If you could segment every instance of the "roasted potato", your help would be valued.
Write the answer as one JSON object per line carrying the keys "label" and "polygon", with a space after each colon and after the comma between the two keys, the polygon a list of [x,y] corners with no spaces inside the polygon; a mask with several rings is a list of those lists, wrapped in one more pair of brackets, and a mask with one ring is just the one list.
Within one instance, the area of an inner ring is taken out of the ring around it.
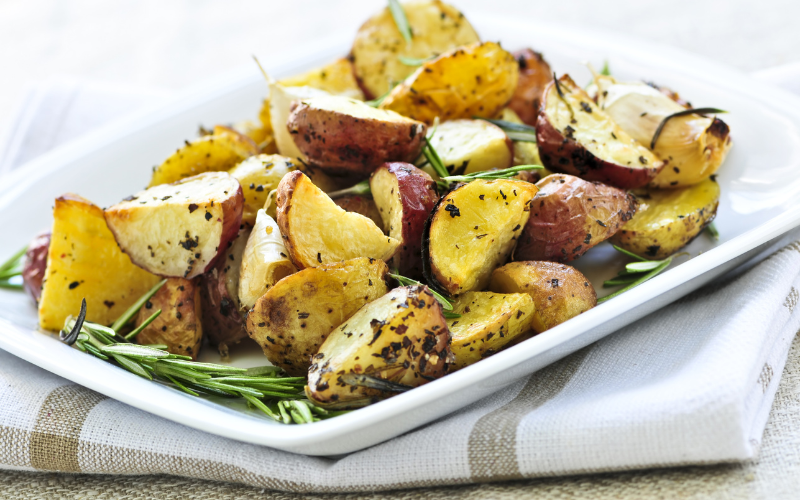
{"label": "roasted potato", "polygon": [[242,311],[249,311],[260,297],[271,287],[283,278],[296,272],[297,270],[290,259],[277,224],[264,210],[259,210],[255,226],[249,236],[242,257],[240,266],[238,296],[239,300],[239,306]]}
{"label": "roasted potato", "polygon": [[238,234],[243,211],[243,192],[237,180],[225,172],[208,172],[170,184],[156,186],[140,192],[105,210],[106,221],[120,248],[139,266],[155,274],[167,277],[182,277],[190,279],[202,274],[211,268],[232,239]]}
{"label": "roasted potato", "polygon": [[381,214],[373,199],[365,196],[357,195],[346,195],[333,200],[335,204],[346,211],[360,214],[370,219],[379,227],[383,227],[383,222],[381,218]]}
{"label": "roasted potato", "polygon": [[331,332],[312,359],[313,363],[308,371],[307,397],[317,405],[333,408],[345,408],[362,406],[394,395],[399,392],[424,384],[447,373],[449,366],[454,360],[449,345],[450,337],[440,304],[425,286],[397,287],[363,307],[343,324]]}
{"label": "roasted potato", "polygon": [[506,294],[478,291],[464,293],[453,304],[453,313],[460,314],[460,318],[448,320],[448,327],[452,336],[451,349],[455,356],[454,368],[459,369],[474,363],[496,352],[518,337],[530,331],[535,306],[532,299],[527,293],[516,293]]}
{"label": "roasted potato", "polygon": [[427,221],[422,242],[423,270],[428,283],[449,295],[456,296],[467,291],[485,289],[495,268],[504,264],[510,255],[530,215],[531,202],[538,189],[534,184],[513,180],[477,180],[461,186],[440,199]]}
{"label": "roasted potato", "polygon": [[364,94],[359,86],[354,74],[352,63],[347,58],[342,58],[320,68],[316,68],[302,74],[280,80],[278,84],[284,87],[300,87],[305,86],[319,89],[327,92],[333,95],[339,95],[359,100],[364,100]]}
{"label": "roasted potato", "polygon": [[286,175],[279,185],[277,195],[277,222],[290,257],[295,266],[299,269],[361,257],[377,258],[386,261],[393,256],[400,242],[394,238],[385,236],[382,230],[370,219],[362,215],[346,211],[339,207],[301,172],[295,171]]}
{"label": "roasted potato", "polygon": [[425,222],[439,199],[434,183],[428,174],[407,163],[394,162],[384,164],[371,175],[370,188],[381,218],[384,231],[401,243],[391,262],[392,267],[398,269],[401,275],[415,279],[422,277],[421,244]]}
{"label": "roasted potato", "polygon": [[167,345],[167,350],[173,354],[189,356],[196,360],[200,348],[203,332],[201,317],[202,313],[200,293],[199,278],[191,280],[180,278],[169,278],[165,284],[155,294],[140,310],[136,320],[137,328],[156,311],[160,309],[161,313],[134,338],[138,344],[162,344]]}
{"label": "roasted potato", "polygon": [[231,176],[238,180],[243,190],[244,200],[242,216],[242,222],[252,227],[255,223],[258,210],[263,208],[270,192],[277,187],[280,181],[285,174],[296,169],[295,165],[289,158],[279,155],[266,155],[262,154],[248,158],[239,164],[229,172]]}
{"label": "roasted potato", "polygon": [[663,259],[678,251],[694,239],[715,218],[720,196],[719,185],[711,178],[687,188],[659,190],[655,189],[635,191],[640,203],[636,215],[610,240],[615,244],[642,257],[649,259]]}
{"label": "roasted potato", "polygon": [[47,261],[51,239],[51,234],[47,232],[39,235],[32,240],[29,244],[26,251],[22,270],[21,274],[24,288],[38,304],[42,292],[43,282],[47,266]]}
{"label": "roasted potato", "polygon": [[330,173],[365,178],[385,161],[399,161],[412,162],[421,154],[427,128],[423,123],[403,117],[394,112],[374,108],[363,102],[338,96],[325,96],[301,100],[292,104],[287,126],[306,162]]}
{"label": "roasted potato", "polygon": [[351,54],[355,74],[368,98],[372,99],[384,95],[397,83],[403,80],[413,72],[415,68],[402,62],[400,58],[425,59],[436,56],[460,46],[478,42],[480,38],[462,13],[444,2],[434,1],[413,1],[402,4],[413,35],[411,42],[407,43],[399,30],[389,9],[385,8],[362,25],[356,35]]}
{"label": "roasted potato", "polygon": [[253,309],[247,316],[247,332],[261,346],[270,362],[297,376],[305,375],[311,363],[311,359],[331,331],[346,321],[364,305],[386,294],[387,288],[384,277],[389,270],[383,261],[365,258],[358,258],[346,261],[303,270],[279,281],[258,299]]}
{"label": "roasted potato", "polygon": [[[514,157],[512,162],[512,166],[525,165],[542,165],[537,144],[535,141],[531,142],[525,141],[512,141]],[[535,183],[542,178],[553,173],[545,168],[519,172],[516,177],[517,179]],[[512,123],[523,124],[523,122],[515,112],[509,108],[505,108],[502,113],[501,119]]]}
{"label": "roasted potato", "polygon": [[503,293],[528,293],[533,300],[534,306],[533,319],[531,325],[536,332],[540,333],[592,308],[597,304],[596,292],[589,281],[578,271],[572,267],[564,264],[542,261],[528,261],[524,262],[512,262],[495,270],[492,274],[489,288],[492,292]]}
{"label": "roasted potato", "polygon": [[542,162],[551,171],[575,175],[587,180],[604,182],[620,188],[627,189],[642,187],[656,177],[665,164],[644,146],[640,144],[612,121],[567,74],[557,80],[549,84],[544,93],[542,109],[537,120],[537,141]]}
{"label": "roasted potato", "polygon": [[519,71],[517,62],[512,55],[493,42],[484,42],[457,48],[423,64],[401,84],[395,87],[379,106],[431,125],[436,117],[443,121],[461,118],[483,117],[495,118],[512,98],[517,85]]}
{"label": "roasted potato", "polygon": [[77,314],[81,307],[81,299],[85,298],[87,303],[86,320],[105,325],[111,324],[142,295],[159,281],[158,277],[132,264],[130,258],[119,249],[112,233],[108,228],[101,209],[82,197],[72,194],[66,194],[56,199],[53,214],[54,218],[45,274],[38,309],[41,329],[56,331],[60,330],[68,316]]}
{"label": "roasted potato", "polygon": [[520,118],[526,124],[535,126],[541,104],[543,93],[546,87],[553,79],[553,74],[549,66],[540,53],[536,52],[529,48],[525,48],[512,53],[518,62],[519,70],[519,79],[513,96],[508,105]]}
{"label": "roasted potato", "polygon": [[273,134],[279,154],[293,159],[303,157],[288,129],[287,123],[292,103],[297,100],[320,96],[330,95],[322,90],[307,86],[295,87],[285,87],[277,83],[270,83],[269,116]]}
{"label": "roasted potato", "polygon": [[625,191],[597,182],[590,182],[570,175],[552,174],[536,183],[539,190],[531,205],[531,215],[520,237],[514,253],[514,260],[528,261],[533,260],[547,260],[559,262],[568,262],[576,259],[593,247],[609,238],[635,215],[637,204],[636,198]]}
{"label": "roasted potato", "polygon": [[437,127],[434,135],[429,139],[442,161],[448,172],[452,175],[462,175],[487,170],[508,168],[512,166],[514,154],[514,150],[512,142],[500,127],[484,120],[463,119],[444,122]]}

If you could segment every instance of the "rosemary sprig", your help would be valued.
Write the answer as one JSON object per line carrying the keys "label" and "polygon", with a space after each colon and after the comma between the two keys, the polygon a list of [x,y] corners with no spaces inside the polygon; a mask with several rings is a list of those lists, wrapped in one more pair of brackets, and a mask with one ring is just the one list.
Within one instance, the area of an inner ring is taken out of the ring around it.
{"label": "rosemary sprig", "polygon": [[12,278],[22,275],[22,269],[24,256],[28,249],[27,246],[18,251],[2,264],[0,264],[0,288],[16,290],[21,290],[24,286],[20,283],[12,280]]}
{"label": "rosemary sprig", "polygon": [[605,60],[602,68],[600,72],[600,74],[606,76],[610,76],[611,74],[608,60]]}
{"label": "rosemary sprig", "polygon": [[391,93],[394,90],[395,86],[391,86],[391,88],[382,95],[375,99],[365,101],[365,105],[366,104],[375,108],[379,108],[382,103]]}
{"label": "rosemary sprig", "polygon": [[494,124],[501,128],[512,141],[521,142],[528,142],[537,143],[535,127],[523,124],[516,123],[504,120],[490,119],[486,118],[474,117]]}
{"label": "rosemary sprig", "polygon": [[432,60],[437,56],[432,56],[425,58],[414,58],[403,56],[397,56],[397,59],[403,64],[407,66],[416,67],[420,66],[426,62]]}
{"label": "rosemary sprig", "polygon": [[713,238],[711,239],[718,240],[719,240],[720,236],[720,234],[714,222],[712,221],[706,226],[706,230],[707,234]]}
{"label": "rosemary sprig", "polygon": [[603,287],[610,287],[622,285],[626,285],[625,287],[607,296],[598,299],[598,304],[604,302],[625,292],[635,287],[657,275],[669,266],[675,256],[671,256],[665,259],[652,261],[643,258],[615,245],[613,245],[616,250],[636,260],[627,264],[623,270],[619,272],[617,277],[603,283]]}
{"label": "rosemary sprig", "polygon": [[[460,315],[447,311],[452,311],[453,307],[449,300],[431,288],[428,288],[432,294],[442,306],[445,312],[445,318],[458,318]],[[388,273],[388,276],[394,279],[403,286],[420,286],[424,283],[400,275],[396,273]]]}
{"label": "rosemary sprig", "polygon": [[715,108],[692,108],[680,111],[667,116],[661,121],[655,132],[650,144],[650,149],[653,150],[659,137],[662,132],[664,127],[671,119],[682,116],[693,114],[698,114],[702,115],[709,114],[718,114],[727,113],[727,111]]}
{"label": "rosemary sprig", "polygon": [[412,31],[404,10],[398,0],[388,0],[388,7],[396,25],[401,34],[407,43],[410,44],[412,40]]}
{"label": "rosemary sprig", "polygon": [[111,329],[115,331],[119,331],[123,327],[132,319],[152,296],[165,284],[167,280],[163,279],[153,287],[133,304],[112,324]]}
{"label": "rosemary sprig", "polygon": [[519,172],[544,168],[540,165],[519,165],[505,169],[474,172],[469,174],[453,176],[447,176],[443,177],[438,181],[439,185],[445,188],[449,187],[451,183],[459,183],[470,182],[476,180],[489,180],[508,179],[516,176]]}
{"label": "rosemary sprig", "polygon": [[371,196],[371,192],[370,187],[369,180],[364,180],[355,185],[348,188],[343,189],[327,193],[328,196],[332,199],[340,198],[346,196],[350,195]]}

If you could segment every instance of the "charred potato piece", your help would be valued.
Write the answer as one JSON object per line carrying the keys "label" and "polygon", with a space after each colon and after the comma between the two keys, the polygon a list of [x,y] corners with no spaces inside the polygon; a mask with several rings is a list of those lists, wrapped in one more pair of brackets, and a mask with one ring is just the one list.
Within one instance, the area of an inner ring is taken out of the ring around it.
{"label": "charred potato piece", "polygon": [[530,331],[533,318],[534,306],[532,298],[526,293],[504,294],[478,291],[480,292],[466,292],[453,303],[453,313],[460,314],[460,318],[448,320],[448,326],[452,336],[451,349],[455,356],[454,368],[459,369],[474,363],[496,352],[520,336]]}
{"label": "charred potato piece", "polygon": [[413,1],[402,4],[413,35],[411,42],[407,43],[399,30],[389,9],[385,8],[362,25],[356,35],[351,52],[354,72],[368,98],[372,99],[385,94],[395,83],[403,80],[413,72],[415,68],[402,63],[399,57],[423,59],[439,55],[460,46],[478,42],[479,38],[472,26],[460,12],[444,2],[434,1]]}
{"label": "charred potato piece", "polygon": [[567,74],[546,87],[543,99],[542,110],[537,120],[537,141],[542,162],[551,171],[575,175],[587,180],[603,182],[624,189],[631,189],[644,186],[658,175],[664,165],[663,161],[636,141],[616,124],[594,102]]}
{"label": "charred potato piece", "polygon": [[484,42],[457,48],[423,64],[401,84],[395,87],[379,106],[384,109],[396,111],[402,115],[431,125],[435,118],[445,121],[454,119],[480,117],[495,118],[512,98],[517,85],[519,69],[517,62],[512,55],[493,42]]}
{"label": "charred potato piece", "polygon": [[576,269],[568,265],[543,261],[528,261],[524,262],[512,262],[493,271],[489,288],[492,292],[503,293],[528,293],[533,300],[534,306],[533,319],[531,325],[536,332],[540,333],[566,321],[594,307],[597,303],[596,293],[590,282]]}
{"label": "charred potato piece", "polygon": [[294,138],[295,143],[308,162],[327,172],[342,175],[351,175],[362,178],[367,176],[385,161],[413,161],[420,155],[426,132],[424,124],[399,115],[394,112],[374,108],[363,102],[338,96],[326,96],[302,100],[292,105],[287,124],[290,133]]}
{"label": "charred potato piece", "polygon": [[398,287],[363,307],[343,324],[330,333],[313,359],[313,363],[308,371],[307,397],[317,405],[332,408],[351,408],[366,405],[392,396],[399,392],[421,385],[446,374],[454,358],[449,346],[449,334],[440,304],[425,286]]}
{"label": "charred potato piece", "polygon": [[47,261],[51,239],[51,234],[48,232],[39,235],[32,240],[29,244],[26,251],[22,270],[21,274],[24,288],[38,304],[42,291],[44,278],[47,266]]}
{"label": "charred potato piece", "polygon": [[422,278],[421,245],[425,222],[436,204],[439,198],[432,180],[428,174],[407,163],[394,162],[384,164],[371,175],[370,188],[382,221],[381,225],[386,233],[400,242],[400,247],[391,262],[393,268],[397,268],[402,275],[415,279]]}
{"label": "charred potato piece", "polygon": [[67,317],[76,313],[81,307],[81,299],[85,298],[87,303],[87,321],[107,325],[113,322],[142,295],[159,281],[158,277],[134,265],[128,256],[119,249],[112,233],[108,228],[101,209],[82,197],[72,194],[67,194],[55,200],[51,241],[48,252],[47,263],[38,309],[41,329],[57,331],[62,328]]}
{"label": "charred potato piece", "polygon": [[140,310],[136,322],[137,328],[157,310],[161,310],[160,315],[142,330],[136,337],[136,343],[141,344],[162,344],[167,345],[167,350],[173,354],[189,356],[196,360],[200,348],[203,332],[201,317],[202,313],[200,293],[199,279],[189,280],[181,278],[170,278]]}
{"label": "charred potato piece", "polygon": [[153,273],[167,277],[180,277],[191,279],[211,269],[221,253],[226,250],[229,242],[238,234],[242,216],[243,202],[242,190],[237,180],[223,172],[209,172],[166,185],[159,185],[140,192],[105,210],[106,221],[122,251],[129,255],[132,262]]}
{"label": "charred potato piece", "polygon": [[500,127],[484,120],[461,119],[444,122],[437,127],[435,133],[429,140],[436,150],[448,172],[452,175],[462,175],[482,171],[496,169],[503,169],[511,167],[513,162],[514,150],[512,142]]}
{"label": "charred potato piece", "polygon": [[382,230],[370,219],[362,215],[346,211],[339,207],[301,172],[294,171],[286,175],[279,185],[277,195],[277,222],[290,257],[294,264],[299,269],[361,257],[368,257],[387,261],[393,256],[399,244],[395,238],[385,236]]}
{"label": "charred potato piece", "polygon": [[576,259],[593,247],[609,238],[634,216],[637,205],[636,198],[625,191],[601,183],[585,181],[577,177],[561,174],[554,174],[546,177],[537,183],[539,190],[531,205],[531,215],[518,242],[514,255],[514,260],[547,260],[559,262],[568,262]]}
{"label": "charred potato piece", "polygon": [[300,87],[305,86],[319,89],[327,92],[333,95],[339,95],[359,100],[364,100],[364,94],[360,88],[354,74],[352,63],[347,58],[342,58],[320,68],[316,68],[302,74],[280,80],[278,84],[284,87]]}
{"label": "charred potato piece", "polygon": [[239,164],[229,172],[232,177],[239,181],[243,191],[244,200],[242,218],[242,222],[252,227],[255,223],[258,210],[263,208],[271,191],[276,188],[285,174],[296,169],[295,165],[289,158],[278,155],[267,155],[263,154],[248,158]]}
{"label": "charred potato piece", "polygon": [[504,264],[510,255],[530,215],[531,202],[538,189],[534,184],[513,180],[476,180],[462,186],[442,197],[427,220],[422,244],[423,270],[429,284],[438,288],[446,294],[456,296],[467,291],[485,289],[495,268]]}
{"label": "charred potato piece", "polygon": [[659,190],[655,189],[636,191],[636,195],[639,200],[639,208],[636,215],[610,240],[615,244],[642,257],[649,259],[663,259],[678,251],[694,239],[715,218],[720,196],[719,186],[714,180],[708,179],[700,183],[684,188]]}
{"label": "charred potato piece", "polygon": [[299,376],[307,374],[312,358],[331,331],[346,321],[364,305],[384,295],[388,289],[384,280],[388,269],[383,261],[364,258],[358,258],[343,262],[306,269],[281,280],[268,290],[257,302],[247,318],[247,332],[262,348],[270,362],[281,367],[290,374]]}
{"label": "charred potato piece", "polygon": [[285,87],[277,83],[270,83],[269,115],[272,131],[279,154],[293,159],[303,157],[302,153],[295,144],[294,140],[287,127],[287,123],[293,101],[314,97],[330,95],[322,90],[307,86],[293,87]]}
{"label": "charred potato piece", "polygon": [[546,86],[553,80],[553,74],[549,66],[540,53],[536,52],[529,48],[525,48],[512,53],[519,65],[519,80],[513,96],[508,106],[517,114],[524,123],[535,127],[543,95]]}
{"label": "charred potato piece", "polygon": [[381,218],[381,214],[373,199],[364,196],[356,195],[348,195],[334,199],[335,204],[346,211],[360,214],[370,219],[379,227],[383,227],[383,222]]}

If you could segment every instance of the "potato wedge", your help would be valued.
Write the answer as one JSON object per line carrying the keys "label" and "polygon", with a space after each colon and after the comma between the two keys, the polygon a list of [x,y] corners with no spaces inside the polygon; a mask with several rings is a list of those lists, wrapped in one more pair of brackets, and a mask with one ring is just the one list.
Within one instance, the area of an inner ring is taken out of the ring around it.
{"label": "potato wedge", "polygon": [[597,303],[596,293],[590,282],[578,271],[569,265],[543,261],[527,261],[523,262],[512,262],[495,270],[492,274],[489,288],[492,292],[503,293],[528,293],[533,300],[534,306],[533,319],[531,325],[536,332],[540,333],[553,327],[594,307]]}
{"label": "potato wedge", "polygon": [[519,65],[519,80],[513,96],[508,106],[517,114],[524,123],[535,127],[544,91],[546,87],[553,79],[553,73],[548,64],[544,59],[541,53],[536,52],[529,48],[525,48],[512,53]]}
{"label": "potato wedge", "polygon": [[422,243],[423,270],[429,284],[438,288],[445,294],[455,296],[468,291],[485,289],[495,268],[504,264],[510,255],[530,215],[531,203],[537,191],[535,184],[513,180],[476,180],[462,186],[442,197],[427,220]]}
{"label": "potato wedge", "polygon": [[47,232],[39,235],[30,242],[27,248],[21,273],[24,288],[33,299],[38,303],[42,292],[43,282],[45,275],[50,244],[51,242],[51,233]]}
{"label": "potato wedge", "polygon": [[293,103],[287,124],[289,131],[307,163],[314,165],[327,172],[364,178],[386,161],[413,161],[420,155],[427,127],[422,123],[404,117],[394,112],[374,108],[363,102],[338,96],[325,96],[307,99]]}
{"label": "potato wedge", "polygon": [[393,238],[385,236],[382,230],[376,226],[372,220],[359,214],[348,212],[339,207],[301,172],[295,171],[286,175],[279,185],[277,195],[277,222],[290,257],[295,266],[299,269],[361,257],[375,258],[386,261],[393,256],[400,242]]}
{"label": "potato wedge", "polygon": [[451,6],[438,0],[428,1],[408,1],[402,4],[413,35],[411,42],[407,43],[400,32],[389,9],[385,8],[365,22],[356,34],[351,53],[354,72],[368,98],[372,99],[383,95],[389,91],[394,84],[401,81],[414,72],[414,66],[404,64],[399,57],[405,57],[415,59],[425,59],[436,56],[460,46],[478,42],[480,38],[462,13]]}
{"label": "potato wedge", "polygon": [[[513,156],[512,166],[525,165],[542,165],[539,153],[537,142],[516,141],[512,141],[514,157]],[[545,168],[519,172],[515,178],[529,182],[536,182],[542,178],[553,173]],[[505,108],[502,112],[500,119],[514,123],[523,124],[523,122],[515,112],[509,108]]]}
{"label": "potato wedge", "polygon": [[247,332],[262,348],[269,361],[293,375],[306,375],[312,358],[331,331],[346,321],[364,305],[384,295],[388,290],[385,279],[388,268],[383,261],[365,258],[358,258],[346,261],[303,270],[279,281],[259,299],[247,317]]}
{"label": "potato wedge", "polygon": [[464,293],[453,304],[453,313],[460,314],[460,318],[448,320],[448,327],[452,335],[451,348],[455,356],[454,368],[459,369],[474,363],[496,352],[520,336],[530,331],[535,307],[532,298],[526,293],[504,294],[478,291]]}
{"label": "potato wedge", "polygon": [[156,186],[140,192],[105,210],[106,221],[122,251],[129,255],[132,261],[144,269],[162,276],[192,278],[196,277],[210,269],[231,240],[238,234],[242,216],[243,198],[242,190],[237,180],[223,172],[208,172],[170,184]]}
{"label": "potato wedge", "polygon": [[277,224],[264,210],[259,210],[255,226],[249,236],[242,257],[239,278],[239,286],[238,290],[239,306],[242,311],[249,311],[260,297],[270,289],[275,283],[297,271],[289,257]]}
{"label": "potato wedge", "polygon": [[393,396],[398,392],[422,385],[445,374],[453,360],[453,355],[449,347],[449,334],[440,304],[425,286],[398,287],[363,307],[344,323],[330,333],[313,358],[313,363],[308,371],[307,397],[313,402],[324,407],[337,408],[358,407]]}
{"label": "potato wedge", "polygon": [[675,253],[689,243],[702,232],[705,227],[715,218],[720,196],[719,186],[713,179],[707,179],[702,182],[685,188],[660,190],[654,189],[635,191],[639,203],[639,208],[635,216],[623,226],[621,230],[610,239],[613,243],[644,258],[651,259],[663,259]]}
{"label": "potato wedge", "polygon": [[620,189],[600,183],[587,181],[571,175],[553,174],[537,182],[539,191],[533,201],[531,215],[522,233],[514,253],[514,259],[523,261],[542,260],[568,262],[576,259],[593,247],[609,238],[634,216],[638,204],[634,196]]}
{"label": "potato wedge", "polygon": [[499,44],[492,42],[484,42],[457,48],[425,63],[401,84],[395,87],[379,106],[383,109],[395,111],[402,115],[431,125],[436,117],[443,121],[461,118],[483,117],[495,118],[511,99],[517,86],[519,67],[513,55],[501,48]]}
{"label": "potato wedge", "polygon": [[568,75],[564,75],[547,86],[541,111],[537,120],[537,141],[543,165],[552,171],[579,176],[587,180],[603,182],[624,189],[630,189],[642,187],[655,178],[664,166],[664,162],[620,128],[611,118],[598,107],[580,87],[576,85]]}
{"label": "potato wedge", "polygon": [[512,142],[500,127],[484,120],[464,119],[446,121],[438,126],[433,137],[429,139],[439,155],[445,167],[451,175],[462,175],[480,171],[510,168],[513,162],[514,151]]}
{"label": "potato wedge", "polygon": [[277,187],[284,175],[297,168],[290,158],[279,155],[268,155],[262,154],[248,158],[239,164],[228,173],[238,181],[243,189],[244,200],[242,218],[242,222],[252,227],[255,223],[258,210],[263,208],[270,192]]}
{"label": "potato wedge", "polygon": [[285,87],[276,83],[271,83],[269,105],[271,127],[279,154],[293,159],[303,157],[302,153],[295,144],[294,140],[287,128],[287,123],[292,103],[297,100],[320,96],[330,95],[325,91],[307,86],[295,87]]}
{"label": "potato wedge", "polygon": [[334,199],[334,203],[341,208],[349,212],[357,213],[370,219],[379,227],[383,226],[381,215],[373,199],[365,196],[355,195],[348,195]]}
{"label": "potato wedge", "polygon": [[101,209],[82,197],[72,194],[67,194],[55,199],[54,218],[45,274],[38,309],[40,327],[46,330],[59,331],[68,316],[77,314],[81,307],[81,299],[85,298],[87,303],[87,320],[95,323],[110,325],[132,304],[159,281],[158,277],[134,265],[128,256],[119,249],[112,233],[107,226]]}
{"label": "potato wedge", "polygon": [[359,100],[364,100],[364,94],[359,86],[354,74],[352,63],[347,58],[341,58],[320,68],[316,68],[302,74],[280,80],[278,84],[284,87],[301,87],[306,86],[322,90],[334,95],[338,95]]}
{"label": "potato wedge", "polygon": [[138,344],[162,344],[167,345],[167,350],[173,354],[189,356],[196,360],[201,345],[203,330],[201,318],[202,314],[199,278],[191,280],[180,278],[169,278],[153,297],[140,310],[136,320],[137,328],[156,311],[161,310],[160,315],[140,332],[135,339]]}

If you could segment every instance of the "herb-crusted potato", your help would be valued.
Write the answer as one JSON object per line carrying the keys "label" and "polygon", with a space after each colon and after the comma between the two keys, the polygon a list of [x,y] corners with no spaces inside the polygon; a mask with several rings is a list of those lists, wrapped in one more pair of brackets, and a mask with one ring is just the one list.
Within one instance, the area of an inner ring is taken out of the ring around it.
{"label": "herb-crusted potato", "polygon": [[713,180],[707,179],[703,182],[685,188],[660,190],[655,189],[636,191],[635,193],[639,201],[639,209],[636,214],[611,240],[615,244],[642,257],[649,259],[663,259],[676,252],[693,240],[715,218],[720,196],[719,185]]}
{"label": "herb-crusted potato", "polygon": [[415,68],[402,63],[399,57],[418,59],[425,59],[436,56],[460,46],[478,42],[480,38],[462,13],[451,6],[438,0],[409,1],[402,4],[412,32],[412,41],[407,43],[399,30],[389,9],[385,8],[362,25],[357,34],[351,52],[354,71],[369,99],[375,98],[388,92],[394,84],[403,80],[413,72]]}
{"label": "herb-crusted potato", "polygon": [[580,272],[568,265],[543,261],[528,261],[524,262],[512,262],[495,270],[492,274],[489,288],[492,292],[503,293],[528,293],[533,300],[534,304],[533,319],[531,325],[536,332],[540,333],[553,327],[594,307],[597,303],[596,293],[590,282]]}
{"label": "herb-crusted potato", "polygon": [[359,214],[345,211],[318,188],[302,172],[296,171],[286,175],[279,185],[277,195],[277,221],[290,257],[294,264],[299,269],[361,257],[369,257],[386,261],[393,256],[399,244],[395,238],[385,236],[383,232],[371,219]]}
{"label": "herb-crusted potato", "polygon": [[365,258],[359,258],[303,270],[279,281],[258,300],[247,318],[247,332],[261,346],[270,362],[281,367],[293,375],[305,375],[311,363],[310,359],[317,351],[330,332],[346,321],[364,305],[384,295],[388,289],[384,280],[388,269],[383,261]]}
{"label": "herb-crusted potato", "polygon": [[30,242],[26,250],[24,262],[21,274],[24,288],[38,304],[41,294],[47,265],[47,261],[51,239],[51,234],[48,232],[39,235]]}
{"label": "herb-crusted potato", "polygon": [[546,87],[553,79],[553,74],[550,67],[541,54],[529,48],[524,48],[513,53],[519,65],[519,78],[517,86],[509,106],[520,118],[527,125],[535,126],[541,104],[543,94]]}
{"label": "herb-crusted potato", "polygon": [[531,328],[531,323],[533,319],[534,305],[532,298],[527,293],[516,293],[506,294],[479,291],[463,293],[453,304],[453,313],[460,314],[460,318],[447,320],[452,337],[451,348],[455,356],[454,368],[462,368],[478,361],[496,352],[519,336],[528,332]]}
{"label": "herb-crusted potato", "polygon": [[56,199],[53,214],[54,218],[45,274],[39,304],[39,322],[42,329],[56,331],[62,328],[67,317],[81,309],[81,299],[85,298],[87,303],[87,321],[107,325],[114,321],[143,294],[159,281],[158,277],[134,265],[128,256],[119,249],[112,233],[108,228],[101,209],[82,197],[72,194],[66,194]]}
{"label": "herb-crusted potato", "polygon": [[285,87],[277,83],[270,83],[269,116],[274,137],[279,154],[293,159],[302,157],[302,153],[295,144],[294,140],[287,127],[287,122],[292,104],[296,100],[329,95],[328,93],[322,90],[307,86],[293,87]]}
{"label": "herb-crusted potato", "polygon": [[531,205],[531,215],[519,239],[514,255],[514,260],[547,260],[561,262],[568,262],[576,259],[593,247],[609,238],[634,216],[637,205],[636,198],[625,191],[597,182],[590,182],[570,175],[554,174],[542,179],[536,184],[539,190]]}
{"label": "herb-crusted potato", "polygon": [[434,135],[429,140],[436,150],[448,172],[452,175],[460,175],[495,169],[503,169],[511,167],[513,162],[514,151],[512,142],[501,128],[494,124],[484,120],[466,119],[446,121],[438,126]]}
{"label": "herb-crusted potato", "polygon": [[242,218],[242,222],[252,227],[255,223],[258,210],[263,208],[270,192],[277,187],[284,175],[297,168],[290,158],[279,155],[268,155],[262,154],[245,159],[228,173],[238,181],[243,189],[244,200]]}
{"label": "herb-crusted potato", "polygon": [[449,347],[450,337],[440,304],[425,286],[398,287],[363,307],[343,324],[330,333],[313,359],[313,363],[308,371],[307,397],[314,403],[325,407],[338,408],[358,407],[392,396],[399,392],[421,385],[446,374],[453,357]]}
{"label": "herb-crusted potato", "polygon": [[501,48],[499,44],[492,42],[484,42],[457,48],[425,63],[401,84],[394,88],[381,104],[381,108],[395,111],[403,115],[431,125],[436,117],[443,121],[461,118],[483,117],[495,118],[512,98],[517,85],[519,66],[513,55]]}
{"label": "herb-crusted potato", "polygon": [[537,191],[535,184],[513,180],[475,180],[460,187],[441,198],[427,221],[422,243],[423,269],[428,282],[447,294],[455,296],[467,291],[485,289],[495,268],[505,263],[530,215],[530,204]]}
{"label": "herb-crusted potato", "polygon": [[136,337],[136,343],[141,344],[165,344],[169,353],[187,356],[196,359],[201,345],[203,330],[201,318],[202,314],[199,278],[191,280],[180,278],[170,278],[140,310],[135,324],[139,326],[157,310],[162,311],[158,317],[141,331]]}
{"label": "herb-crusted potato", "polygon": [[280,80],[278,84],[284,87],[300,87],[305,86],[319,89],[334,95],[339,95],[360,100],[364,100],[364,94],[360,88],[354,74],[352,63],[347,58],[341,58],[320,68],[316,68],[302,74]]}

